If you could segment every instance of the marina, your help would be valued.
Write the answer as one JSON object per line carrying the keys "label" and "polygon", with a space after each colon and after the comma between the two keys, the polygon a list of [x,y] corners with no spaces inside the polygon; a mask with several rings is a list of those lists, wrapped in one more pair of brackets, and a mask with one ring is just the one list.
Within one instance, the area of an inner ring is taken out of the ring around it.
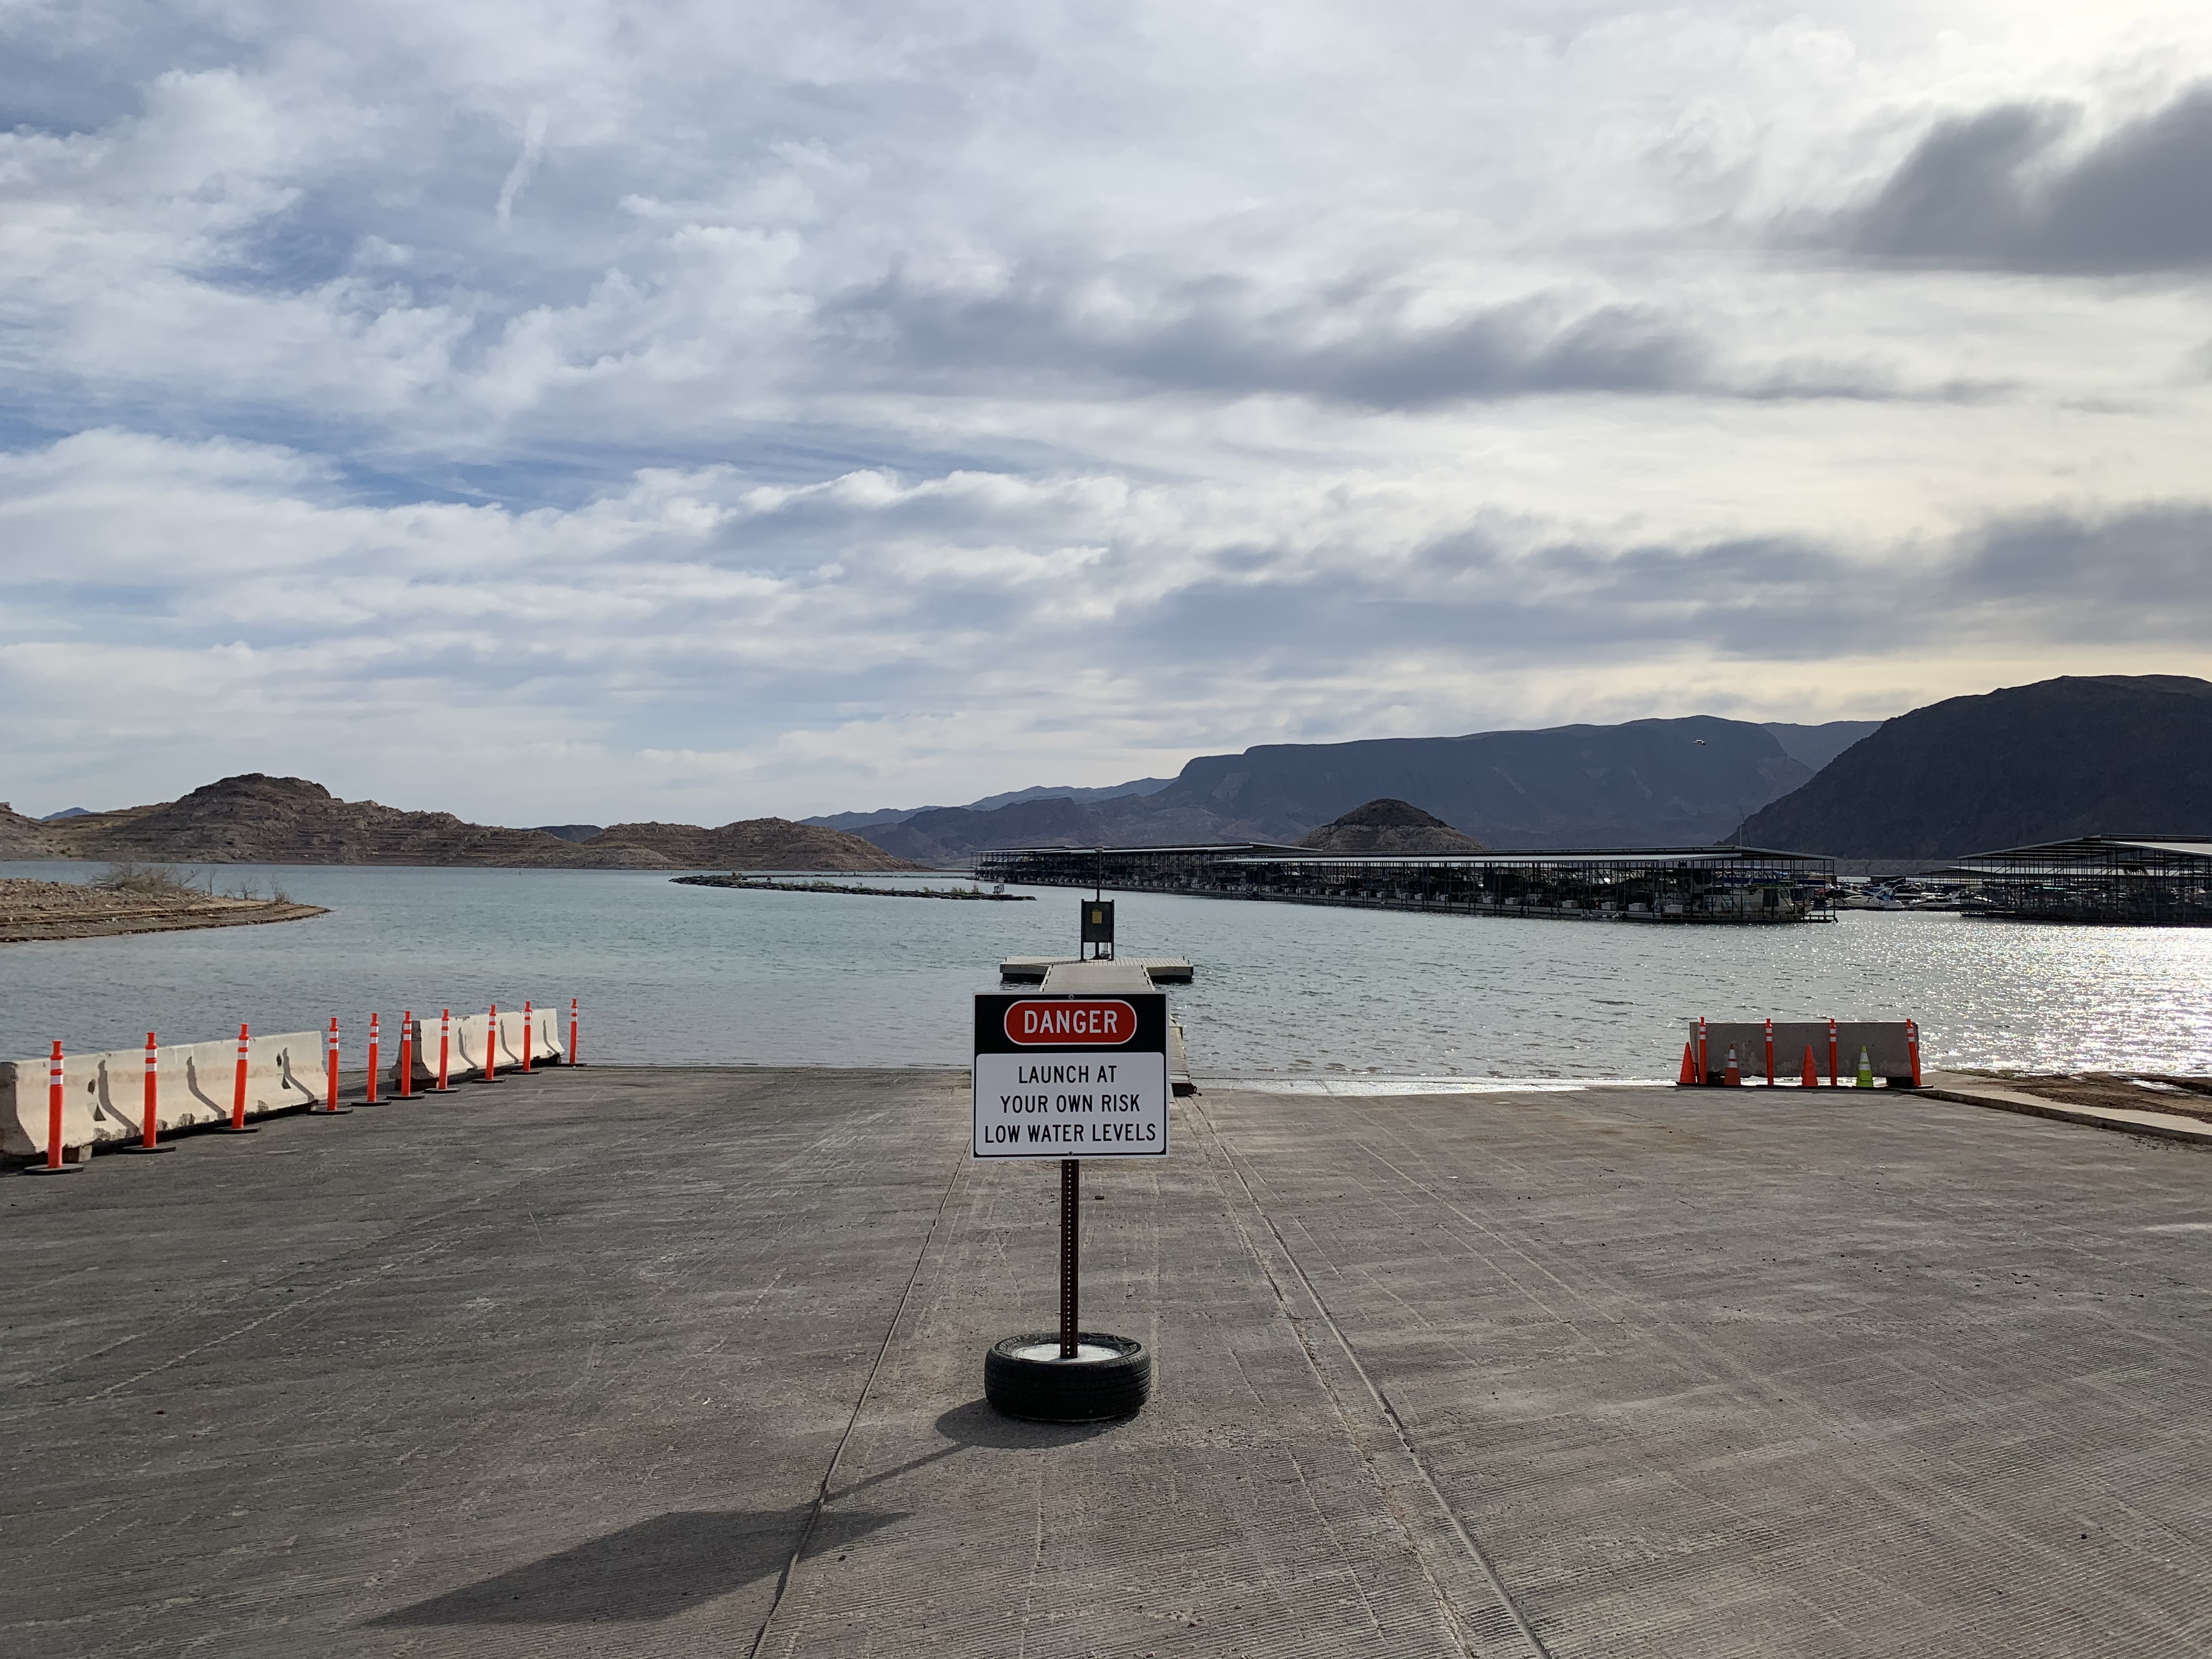
{"label": "marina", "polygon": [[1956,873],[1974,884],[1981,913],[2005,920],[2140,926],[2212,926],[2212,838],[2196,836],[2142,838],[2100,836],[1985,854],[1960,860]]}
{"label": "marina", "polygon": [[996,883],[1085,886],[1426,913],[1650,923],[1760,925],[1828,921],[1834,861],[1820,857],[1741,848],[1622,849],[1517,853],[1334,855],[1258,844],[1153,848],[1042,848],[982,852],[975,860],[978,878]]}

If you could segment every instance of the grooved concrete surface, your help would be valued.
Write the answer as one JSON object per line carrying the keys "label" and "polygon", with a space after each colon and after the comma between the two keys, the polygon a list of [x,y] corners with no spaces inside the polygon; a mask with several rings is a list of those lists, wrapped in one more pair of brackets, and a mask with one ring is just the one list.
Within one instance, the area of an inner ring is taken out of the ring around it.
{"label": "grooved concrete surface", "polygon": [[983,1346],[1053,1319],[1056,1185],[1051,1166],[968,1164],[964,1079],[921,1073],[585,1069],[303,1122],[53,1178],[0,1177],[8,1281],[0,1309],[0,1649],[13,1656],[106,1654],[1910,1655],[2198,1655],[2212,1650],[2212,1440],[2201,1405],[2211,1348],[2212,1154],[1910,1097],[1812,1104],[1657,1091],[1358,1099],[1212,1092],[1176,1103],[1176,1155],[1166,1164],[1085,1166],[1087,1324],[1142,1337],[1160,1356],[1153,1407],[1126,1425],[1060,1430],[1003,1423],[979,1401]]}

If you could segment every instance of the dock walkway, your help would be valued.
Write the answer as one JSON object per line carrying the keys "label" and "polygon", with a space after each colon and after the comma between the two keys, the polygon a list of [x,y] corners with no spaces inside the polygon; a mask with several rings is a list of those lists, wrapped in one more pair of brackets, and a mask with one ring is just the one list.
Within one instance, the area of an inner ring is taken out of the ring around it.
{"label": "dock walkway", "polygon": [[186,1142],[170,1158],[104,1157],[67,1181],[7,1180],[0,1648],[16,1659],[149,1652],[263,1656],[879,1655],[1385,1656],[2134,1656],[2201,1651],[2212,1611],[2212,1448],[2194,1425],[2212,1347],[2209,1170],[2201,1150],[1917,1097],[1646,1089],[1363,1098],[1213,1088],[1175,1105],[1169,1161],[1084,1167],[1085,1324],[1142,1338],[1159,1363],[1152,1406],[1124,1424],[1056,1429],[1000,1420],[980,1401],[984,1346],[1053,1320],[1057,1182],[1049,1165],[970,1162],[960,1073],[594,1068]]}
{"label": "dock walkway", "polygon": [[[1042,982],[1053,968],[1076,965],[1087,959],[1077,957],[1039,957],[1017,956],[1002,959],[1000,967],[1001,980],[1012,982]],[[1140,967],[1147,971],[1155,984],[1176,984],[1193,982],[1194,969],[1188,959],[1122,957],[1113,959],[1121,965]]]}

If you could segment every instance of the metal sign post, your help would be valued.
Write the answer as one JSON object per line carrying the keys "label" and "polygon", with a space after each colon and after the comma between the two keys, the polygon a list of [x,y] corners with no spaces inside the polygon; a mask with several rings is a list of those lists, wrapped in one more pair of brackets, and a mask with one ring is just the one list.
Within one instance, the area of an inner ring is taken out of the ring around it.
{"label": "metal sign post", "polygon": [[1070,1361],[1077,1357],[1079,1290],[1080,1159],[1064,1159],[1060,1163],[1060,1358]]}
{"label": "metal sign post", "polygon": [[1011,1337],[992,1346],[985,1363],[986,1396],[1001,1413],[1036,1420],[1075,1422],[1128,1416],[1149,1397],[1152,1364],[1141,1342],[1080,1328],[1080,1208],[1083,1161],[1167,1156],[1170,1098],[1165,997],[1150,987],[1142,969],[1085,963],[1062,972],[1103,981],[1101,988],[1026,994],[987,994],[975,997],[971,1157],[1058,1161],[1060,1173],[1058,1329]]}

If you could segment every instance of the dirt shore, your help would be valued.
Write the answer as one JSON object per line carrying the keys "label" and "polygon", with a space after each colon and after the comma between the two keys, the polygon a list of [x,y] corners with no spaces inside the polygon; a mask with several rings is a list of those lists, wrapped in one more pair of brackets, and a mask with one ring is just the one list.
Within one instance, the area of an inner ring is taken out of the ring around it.
{"label": "dirt shore", "polygon": [[280,900],[240,899],[191,891],[149,892],[20,878],[0,878],[0,944],[258,924],[295,920],[325,914],[325,908]]}
{"label": "dirt shore", "polygon": [[2009,1074],[1992,1073],[1987,1075],[2011,1088],[2063,1104],[2169,1113],[2212,1120],[2212,1077],[2144,1073],[2137,1073]]}

